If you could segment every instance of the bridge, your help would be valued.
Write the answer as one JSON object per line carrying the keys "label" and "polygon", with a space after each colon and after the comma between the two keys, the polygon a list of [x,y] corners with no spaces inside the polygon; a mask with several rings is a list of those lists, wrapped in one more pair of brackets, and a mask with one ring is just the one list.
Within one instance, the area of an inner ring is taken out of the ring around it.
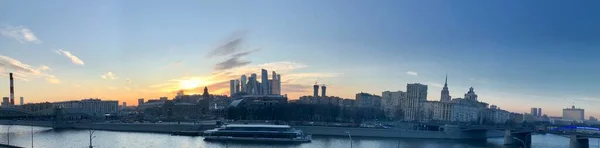
{"label": "bridge", "polygon": [[[531,148],[531,137],[534,132],[534,130],[530,128],[523,127],[507,126],[498,126],[476,125],[472,125],[468,126],[462,126],[461,129],[464,132],[476,132],[492,130],[505,130],[504,139],[504,144],[507,145],[523,146],[527,148]],[[570,148],[589,148],[589,138],[600,138],[600,128],[577,126],[562,126],[564,127],[553,128],[550,133],[563,136],[570,139]]]}

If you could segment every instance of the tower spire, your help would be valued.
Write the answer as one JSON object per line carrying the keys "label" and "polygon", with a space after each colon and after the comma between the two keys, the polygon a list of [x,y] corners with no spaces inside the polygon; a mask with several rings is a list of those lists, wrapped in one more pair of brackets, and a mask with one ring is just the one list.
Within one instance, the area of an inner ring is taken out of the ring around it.
{"label": "tower spire", "polygon": [[446,72],[445,81],[444,87],[447,87],[447,80],[448,76]]}

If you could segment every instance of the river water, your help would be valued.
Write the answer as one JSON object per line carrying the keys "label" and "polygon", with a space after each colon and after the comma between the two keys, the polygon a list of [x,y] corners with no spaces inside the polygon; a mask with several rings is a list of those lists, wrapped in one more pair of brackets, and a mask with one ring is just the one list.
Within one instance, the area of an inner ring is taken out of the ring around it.
{"label": "river water", "polygon": [[[466,141],[444,140],[410,139],[374,138],[352,137],[352,141],[347,137],[323,137],[315,136],[311,143],[278,145],[268,144],[232,143],[207,142],[201,137],[179,136],[173,136],[169,134],[143,133],[104,131],[95,131],[93,141],[94,147],[99,148],[206,148],[306,148],[349,148],[351,143],[354,148],[395,148],[399,147],[408,148],[503,148],[503,138],[491,138],[486,141]],[[89,146],[89,130],[54,130],[50,128],[23,126],[15,126],[10,127],[10,144],[25,147],[31,147],[31,135],[33,131],[34,147],[47,148],[83,148]],[[532,147],[537,148],[564,148],[569,146],[569,139],[556,135],[547,134],[545,135],[532,135],[533,142]],[[7,125],[0,125],[0,143],[7,144]],[[590,139],[590,148],[598,147],[598,139]]]}

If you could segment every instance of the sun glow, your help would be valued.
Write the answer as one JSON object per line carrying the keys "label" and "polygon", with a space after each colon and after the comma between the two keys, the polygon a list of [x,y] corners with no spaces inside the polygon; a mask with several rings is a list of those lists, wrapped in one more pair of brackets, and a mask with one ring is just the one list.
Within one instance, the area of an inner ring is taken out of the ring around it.
{"label": "sun glow", "polygon": [[196,79],[191,79],[189,80],[184,80],[180,81],[180,89],[191,89],[199,87],[201,85],[201,81]]}

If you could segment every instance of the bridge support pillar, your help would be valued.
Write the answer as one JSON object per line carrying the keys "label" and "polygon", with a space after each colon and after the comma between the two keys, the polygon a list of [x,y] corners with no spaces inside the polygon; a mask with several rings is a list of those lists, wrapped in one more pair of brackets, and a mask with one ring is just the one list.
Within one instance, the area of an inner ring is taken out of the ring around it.
{"label": "bridge support pillar", "polygon": [[576,135],[570,135],[570,148],[589,148],[589,139],[587,138]]}
{"label": "bridge support pillar", "polygon": [[529,132],[516,132],[507,129],[506,131],[505,129],[504,144],[507,145],[513,145],[526,148],[530,148],[531,146],[531,133]]}

